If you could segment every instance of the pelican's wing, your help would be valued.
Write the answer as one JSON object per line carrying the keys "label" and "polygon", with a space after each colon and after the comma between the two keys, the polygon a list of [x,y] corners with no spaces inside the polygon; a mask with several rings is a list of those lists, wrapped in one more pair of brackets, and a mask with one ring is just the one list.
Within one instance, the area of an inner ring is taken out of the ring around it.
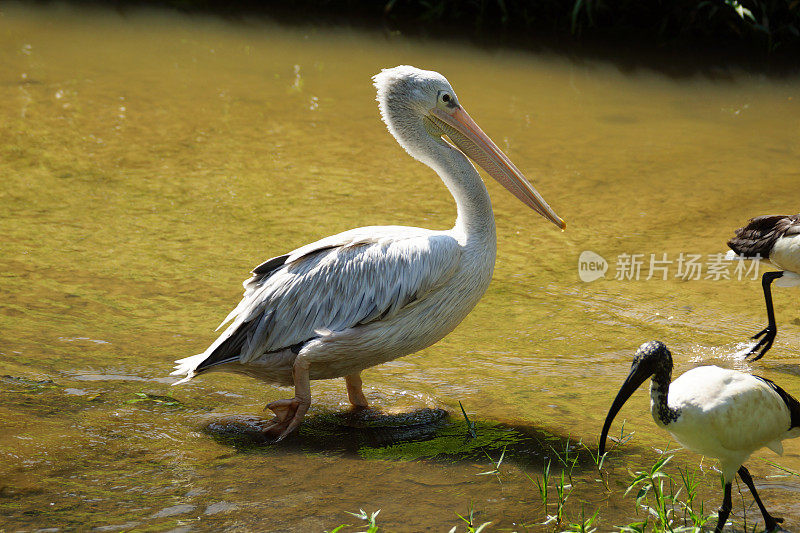
{"label": "pelican's wing", "polygon": [[200,370],[224,362],[236,360],[245,363],[265,353],[299,346],[326,331],[340,331],[380,319],[388,318],[450,279],[459,264],[462,249],[456,240],[445,233],[407,227],[372,227],[353,230],[323,239],[282,256],[270,259],[254,269],[252,277],[244,283],[245,291],[243,299],[222,323],[234,320],[217,340],[204,352],[205,358],[198,362],[196,369]]}

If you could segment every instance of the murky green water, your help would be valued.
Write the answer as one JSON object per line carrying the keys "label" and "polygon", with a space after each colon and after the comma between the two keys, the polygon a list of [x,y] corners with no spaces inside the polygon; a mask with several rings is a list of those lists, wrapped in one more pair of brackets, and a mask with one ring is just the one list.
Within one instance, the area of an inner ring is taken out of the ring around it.
{"label": "murky green water", "polygon": [[[547,455],[578,439],[594,447],[607,409],[640,342],[657,338],[672,347],[678,374],[703,361],[757,372],[800,394],[800,316],[797,290],[775,290],[779,337],[768,357],[751,366],[732,356],[740,342],[764,326],[759,281],[675,279],[679,254],[717,254],[736,227],[757,214],[798,212],[800,101],[797,79],[772,80],[738,73],[723,82],[699,78],[674,80],[647,72],[621,73],[614,67],[505,50],[485,51],[452,42],[419,42],[391,34],[276,26],[260,21],[232,23],[187,16],[0,7],[0,232],[2,236],[0,329],[0,529],[317,531],[358,521],[344,511],[383,509],[377,521],[391,531],[448,531],[473,503],[478,521],[492,520],[497,531],[549,531],[534,479]],[[468,111],[528,175],[570,227],[562,234],[493,183],[488,183],[498,222],[498,261],[492,286],[477,308],[451,336],[425,351],[364,372],[365,393],[382,412],[409,413],[432,407],[428,426],[387,419],[397,427],[375,430],[345,416],[347,399],[342,380],[314,383],[311,416],[299,435],[282,445],[268,446],[247,430],[247,418],[290,391],[232,375],[212,374],[171,390],[171,360],[202,351],[214,338],[213,329],[239,299],[241,281],[258,262],[313,240],[359,225],[393,224],[449,228],[456,214],[452,200],[433,172],[406,156],[380,123],[369,77],[381,68],[402,63],[438,70],[448,77]],[[600,508],[600,531],[635,520],[633,500],[619,488],[668,441],[650,419],[643,390],[622,412],[634,440],[608,460],[609,474],[602,483],[587,452],[582,452],[567,509],[569,519]],[[763,462],[761,456],[800,472],[800,442],[788,442],[783,459],[760,452],[749,462],[767,506],[792,529],[800,528],[800,481]],[[585,249],[601,254],[611,263],[605,279],[586,284],[578,278],[578,256]],[[640,280],[614,280],[621,254],[644,254]],[[713,510],[722,498],[708,460],[701,494]],[[668,279],[647,279],[651,254],[667,254]],[[478,440],[469,440],[457,401],[478,424]],[[507,448],[500,475],[476,475],[493,469],[480,447],[495,459]],[[677,462],[697,466],[699,458],[684,451]]]}

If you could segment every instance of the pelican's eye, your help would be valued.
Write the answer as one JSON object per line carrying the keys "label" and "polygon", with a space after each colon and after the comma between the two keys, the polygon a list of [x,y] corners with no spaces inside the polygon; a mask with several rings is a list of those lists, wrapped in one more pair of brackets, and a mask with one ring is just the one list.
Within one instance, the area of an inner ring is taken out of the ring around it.
{"label": "pelican's eye", "polygon": [[437,105],[441,108],[448,109],[452,108],[456,105],[456,101],[454,95],[444,90],[438,91],[437,100]]}

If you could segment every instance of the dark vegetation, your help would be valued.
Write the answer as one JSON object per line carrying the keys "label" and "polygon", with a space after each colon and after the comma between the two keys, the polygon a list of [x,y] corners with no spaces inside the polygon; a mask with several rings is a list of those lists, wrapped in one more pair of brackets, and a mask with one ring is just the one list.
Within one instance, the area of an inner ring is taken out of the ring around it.
{"label": "dark vegetation", "polygon": [[[264,15],[292,24],[314,24],[323,22],[369,27],[418,35],[468,38],[486,45],[518,46],[528,49],[541,49],[584,56],[604,57],[635,66],[643,55],[648,63],[675,60],[685,63],[687,59],[706,65],[724,63],[762,69],[794,70],[800,62],[800,0],[418,0],[213,0],[111,0],[111,4],[123,10],[132,5],[166,6],[187,12],[210,12],[229,17]],[[110,3],[96,0],[92,4]]]}

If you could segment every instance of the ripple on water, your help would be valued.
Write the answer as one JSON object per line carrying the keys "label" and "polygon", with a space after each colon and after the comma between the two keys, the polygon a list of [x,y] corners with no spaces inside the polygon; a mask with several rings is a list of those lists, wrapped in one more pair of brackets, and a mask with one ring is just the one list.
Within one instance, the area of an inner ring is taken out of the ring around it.
{"label": "ripple on water", "polygon": [[223,512],[233,511],[239,508],[236,504],[231,503],[223,501],[221,501],[208,505],[204,512],[205,515],[211,515]]}
{"label": "ripple on water", "polygon": [[58,340],[65,342],[88,342],[96,344],[110,344],[110,342],[108,341],[96,339],[92,339],[88,337],[58,337]]}
{"label": "ripple on water", "polygon": [[79,381],[149,381],[141,376],[118,374],[98,374],[94,373],[92,374],[72,374],[72,379]]}
{"label": "ripple on water", "polygon": [[197,506],[190,504],[179,504],[177,505],[171,506],[160,510],[152,515],[151,518],[162,518],[175,516],[189,513],[195,510]]}

